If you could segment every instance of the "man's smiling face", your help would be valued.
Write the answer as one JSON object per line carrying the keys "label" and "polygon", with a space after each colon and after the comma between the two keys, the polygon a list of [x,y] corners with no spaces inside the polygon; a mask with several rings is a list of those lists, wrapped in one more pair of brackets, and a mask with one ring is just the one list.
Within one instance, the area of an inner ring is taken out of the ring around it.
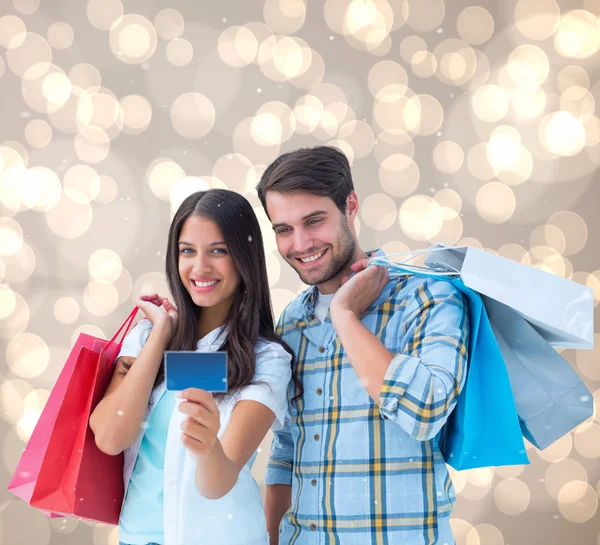
{"label": "man's smiling face", "polygon": [[[276,237],[278,249],[283,258],[295,269],[304,283],[311,285],[323,284],[334,278],[352,263],[356,246],[350,224],[356,213],[354,206],[348,208],[347,214],[342,214],[331,198],[302,192],[289,192],[283,193],[272,190],[266,193],[266,206]],[[348,200],[355,201],[354,193]]]}

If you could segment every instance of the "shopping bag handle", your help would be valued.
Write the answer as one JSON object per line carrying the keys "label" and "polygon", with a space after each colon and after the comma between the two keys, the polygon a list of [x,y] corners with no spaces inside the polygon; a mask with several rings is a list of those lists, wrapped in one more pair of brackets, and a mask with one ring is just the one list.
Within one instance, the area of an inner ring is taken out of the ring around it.
{"label": "shopping bag handle", "polygon": [[[414,265],[406,263],[413,257],[427,253],[433,253],[439,251],[455,248],[454,246],[438,245],[434,245],[424,249],[387,255],[385,256],[374,256],[369,259],[369,264],[378,265],[383,265],[394,270],[408,272],[424,272],[438,276],[453,276],[460,275],[460,271],[445,263],[443,267],[425,266]],[[389,257],[402,257],[407,256],[405,260],[398,262],[390,261]]]}
{"label": "shopping bag handle", "polygon": [[[107,350],[109,346],[114,345],[118,349],[129,332],[133,324],[135,318],[139,309],[137,306],[136,306],[117,331],[110,340],[107,345]],[[115,341],[119,335],[124,329],[124,331],[120,342],[115,342]]]}

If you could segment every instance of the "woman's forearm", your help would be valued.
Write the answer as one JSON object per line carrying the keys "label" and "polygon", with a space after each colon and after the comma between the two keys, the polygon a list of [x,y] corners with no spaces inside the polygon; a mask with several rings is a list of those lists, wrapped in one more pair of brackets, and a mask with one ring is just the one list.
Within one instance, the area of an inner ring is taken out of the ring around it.
{"label": "woman's forearm", "polygon": [[217,439],[215,445],[209,454],[197,457],[196,462],[196,468],[195,481],[198,492],[203,496],[209,499],[219,499],[228,493],[235,485],[238,479],[241,468],[234,462],[228,458],[223,449],[220,441]]}
{"label": "woman's forearm", "polygon": [[166,329],[157,324],[152,330],[147,341],[133,364],[116,388],[108,393],[99,403],[90,418],[90,425],[95,435],[96,445],[107,454],[116,455],[132,445],[139,432],[144,419],[149,400],[156,378],[157,373],[169,338]]}

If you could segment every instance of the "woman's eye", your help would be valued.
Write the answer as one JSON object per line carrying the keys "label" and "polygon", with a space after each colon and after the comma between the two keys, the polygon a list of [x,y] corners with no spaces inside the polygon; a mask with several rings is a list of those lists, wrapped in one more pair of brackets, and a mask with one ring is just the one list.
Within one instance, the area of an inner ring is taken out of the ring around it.
{"label": "woman's eye", "polygon": [[184,254],[186,253],[190,253],[194,251],[190,248],[182,248],[180,251],[180,253]]}
{"label": "woman's eye", "polygon": [[227,254],[227,251],[223,248],[218,248],[211,250],[214,252],[225,254]]}

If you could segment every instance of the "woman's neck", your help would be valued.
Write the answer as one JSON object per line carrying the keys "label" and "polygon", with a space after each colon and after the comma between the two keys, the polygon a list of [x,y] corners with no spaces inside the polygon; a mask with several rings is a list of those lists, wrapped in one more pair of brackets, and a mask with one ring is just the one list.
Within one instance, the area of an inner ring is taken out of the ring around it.
{"label": "woman's neck", "polygon": [[224,303],[213,307],[201,307],[198,324],[198,338],[200,339],[204,337],[213,330],[225,324],[227,320],[231,306],[231,304],[224,304],[230,302],[222,302]]}

